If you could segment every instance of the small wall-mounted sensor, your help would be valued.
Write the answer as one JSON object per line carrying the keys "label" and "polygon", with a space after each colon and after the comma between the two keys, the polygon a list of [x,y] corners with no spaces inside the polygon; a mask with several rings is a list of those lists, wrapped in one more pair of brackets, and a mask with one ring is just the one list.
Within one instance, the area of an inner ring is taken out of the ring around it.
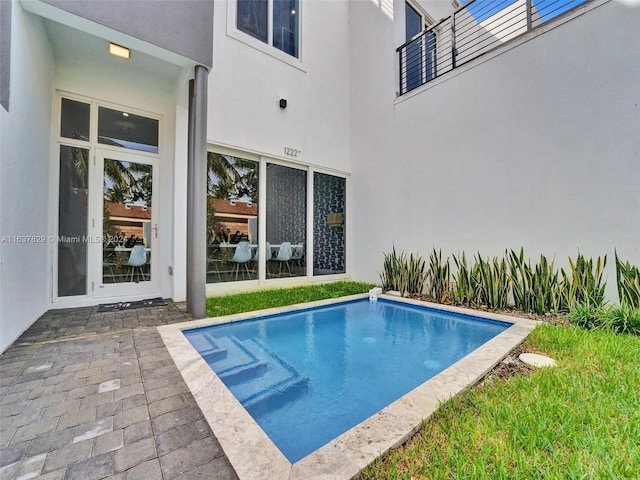
{"label": "small wall-mounted sensor", "polygon": [[279,107],[283,109],[287,107],[287,100],[285,99],[280,99],[279,102]]}

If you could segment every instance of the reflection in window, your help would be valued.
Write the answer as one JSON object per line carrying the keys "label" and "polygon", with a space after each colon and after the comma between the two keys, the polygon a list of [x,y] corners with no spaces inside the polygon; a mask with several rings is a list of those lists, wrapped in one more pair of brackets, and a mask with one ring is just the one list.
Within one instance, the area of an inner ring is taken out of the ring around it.
{"label": "reflection in window", "polygon": [[111,145],[142,151],[153,153],[158,153],[159,124],[158,120],[145,117],[126,112],[111,109],[104,107],[99,107],[98,120],[98,142],[102,144]]}
{"label": "reflection in window", "polygon": [[246,33],[263,42],[267,43],[268,25],[268,0],[237,0],[237,28]]}
{"label": "reflection in window", "polygon": [[266,236],[272,256],[267,263],[267,278],[306,275],[306,227],[307,171],[274,164],[267,164],[266,193]]}
{"label": "reflection in window", "polygon": [[298,0],[273,0],[273,46],[296,58],[298,57],[298,20],[299,16],[298,7]]}
{"label": "reflection in window", "polygon": [[61,109],[61,127],[60,136],[78,140],[89,141],[90,121],[90,104],[65,98],[62,98]]}
{"label": "reflection in window", "polygon": [[87,294],[87,245],[86,241],[88,225],[88,194],[89,150],[63,145],[60,149],[59,206],[58,235],[58,296],[63,297]]}
{"label": "reflection in window", "polygon": [[103,191],[103,283],[117,283],[151,281],[151,261],[153,237],[151,228],[152,210],[153,172],[151,165],[104,158]]}
{"label": "reflection in window", "polygon": [[324,275],[345,273],[345,214],[346,182],[344,178],[316,172],[314,176],[314,211],[313,226],[314,236],[313,275]]}
{"label": "reflection in window", "polygon": [[[237,0],[236,27],[241,31],[265,43],[269,43],[280,50],[298,59],[299,27],[299,0]],[[269,40],[269,31],[273,37]],[[271,8],[271,17],[268,13]]]}
{"label": "reflection in window", "polygon": [[258,274],[258,178],[259,166],[258,162],[223,154],[207,152],[207,282],[212,283],[258,279]]}

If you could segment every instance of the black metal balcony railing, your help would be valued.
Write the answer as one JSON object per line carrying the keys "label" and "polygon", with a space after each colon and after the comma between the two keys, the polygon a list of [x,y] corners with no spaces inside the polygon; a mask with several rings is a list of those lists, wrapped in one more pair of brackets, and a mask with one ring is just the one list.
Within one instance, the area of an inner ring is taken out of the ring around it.
{"label": "black metal balcony railing", "polygon": [[400,72],[400,96],[488,52],[507,41],[540,26],[546,22],[586,2],[588,0],[473,0],[458,9],[449,17],[442,20],[436,25],[424,31],[398,48]]}

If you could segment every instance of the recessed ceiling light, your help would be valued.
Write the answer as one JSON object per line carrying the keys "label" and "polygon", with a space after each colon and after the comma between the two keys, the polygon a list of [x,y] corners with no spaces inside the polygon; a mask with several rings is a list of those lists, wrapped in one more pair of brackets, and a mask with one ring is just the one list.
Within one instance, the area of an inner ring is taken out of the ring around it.
{"label": "recessed ceiling light", "polygon": [[109,47],[109,53],[115,56],[121,57],[122,58],[129,59],[130,57],[130,50],[127,48],[110,42]]}

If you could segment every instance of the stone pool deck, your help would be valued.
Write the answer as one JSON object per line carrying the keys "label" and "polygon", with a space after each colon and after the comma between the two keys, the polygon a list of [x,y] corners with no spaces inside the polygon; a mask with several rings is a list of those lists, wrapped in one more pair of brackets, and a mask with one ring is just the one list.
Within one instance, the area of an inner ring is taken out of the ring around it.
{"label": "stone pool deck", "polygon": [[183,305],[171,303],[167,306],[98,313],[95,307],[51,311],[46,313],[0,356],[0,480],[28,478],[88,480],[107,478],[130,480],[210,479],[215,480],[237,479],[235,473],[162,341],[156,327],[191,320]]}

